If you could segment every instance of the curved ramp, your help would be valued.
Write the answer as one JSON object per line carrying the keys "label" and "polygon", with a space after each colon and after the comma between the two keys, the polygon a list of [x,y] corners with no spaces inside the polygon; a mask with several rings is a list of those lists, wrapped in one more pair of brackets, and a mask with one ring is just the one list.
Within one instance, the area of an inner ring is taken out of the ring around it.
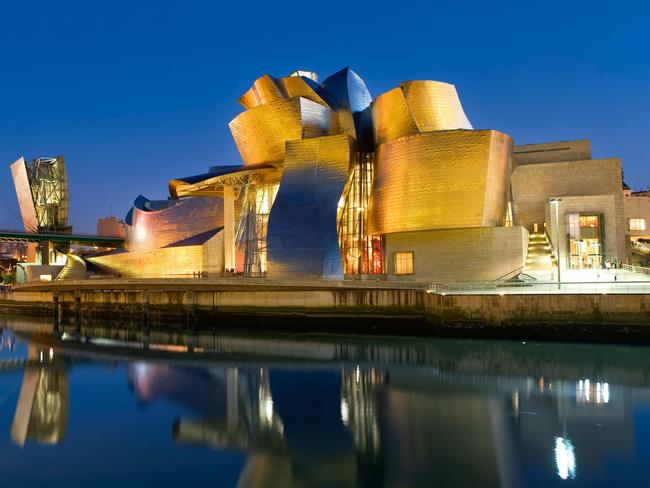
{"label": "curved ramp", "polygon": [[68,253],[67,256],[67,262],[64,268],[61,272],[56,279],[58,280],[75,279],[85,279],[87,276],[87,272],[86,263],[84,259],[74,254]]}

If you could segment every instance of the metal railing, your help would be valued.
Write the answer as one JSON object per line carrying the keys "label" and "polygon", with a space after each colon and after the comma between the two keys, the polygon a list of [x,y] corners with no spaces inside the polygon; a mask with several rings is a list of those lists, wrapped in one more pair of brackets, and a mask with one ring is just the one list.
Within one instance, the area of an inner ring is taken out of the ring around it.
{"label": "metal railing", "polygon": [[558,285],[558,281],[514,282],[501,283],[487,282],[445,283],[430,283],[427,292],[441,295],[452,294],[495,294],[499,295],[514,294],[636,294],[650,294],[650,280],[643,281],[622,280],[618,281],[607,281],[563,282]]}
{"label": "metal railing", "polygon": [[623,263],[620,267],[624,270],[636,273],[640,273],[650,275],[650,268],[632,265],[624,264]]}
{"label": "metal railing", "polygon": [[522,273],[526,266],[524,265],[506,273],[491,281],[489,282],[492,283],[496,283],[506,281],[517,276]]}

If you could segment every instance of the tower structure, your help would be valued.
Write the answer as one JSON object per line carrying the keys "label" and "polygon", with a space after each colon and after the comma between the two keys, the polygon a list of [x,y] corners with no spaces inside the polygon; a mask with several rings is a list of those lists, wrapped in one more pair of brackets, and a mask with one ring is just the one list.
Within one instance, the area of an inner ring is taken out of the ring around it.
{"label": "tower structure", "polygon": [[68,207],[69,203],[67,177],[64,157],[62,155],[55,157],[40,157],[28,162],[22,157],[11,165],[15,189],[17,194],[22,219],[24,227],[27,232],[42,233],[70,233],[72,228],[68,224]]}

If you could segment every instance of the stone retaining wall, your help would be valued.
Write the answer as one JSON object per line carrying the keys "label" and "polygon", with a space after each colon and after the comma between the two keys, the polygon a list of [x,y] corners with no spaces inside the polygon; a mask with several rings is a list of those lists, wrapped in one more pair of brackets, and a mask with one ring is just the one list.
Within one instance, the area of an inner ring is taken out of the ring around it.
{"label": "stone retaining wall", "polygon": [[[457,334],[511,338],[539,335],[556,339],[588,338],[607,339],[613,333],[619,337],[650,337],[650,294],[504,295],[449,295],[430,294],[422,290],[372,288],[270,289],[251,288],[239,290],[126,289],[118,290],[17,291],[0,294],[0,310],[47,314],[63,317],[108,321],[118,319],[183,325],[190,321],[218,328],[235,321],[243,326],[247,320],[259,324],[273,324],[273,328],[307,331],[316,330],[334,331],[351,329],[353,323],[359,325],[358,330],[377,330],[397,334]],[[231,319],[221,320],[225,315]]]}

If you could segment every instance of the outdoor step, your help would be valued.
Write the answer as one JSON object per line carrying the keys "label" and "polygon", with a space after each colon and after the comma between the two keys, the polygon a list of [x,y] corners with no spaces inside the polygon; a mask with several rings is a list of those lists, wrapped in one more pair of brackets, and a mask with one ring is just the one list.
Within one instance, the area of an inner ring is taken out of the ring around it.
{"label": "outdoor step", "polygon": [[555,261],[547,237],[545,233],[535,233],[531,235],[530,233],[527,251],[528,251],[526,261],[525,272],[552,273],[555,268]]}

